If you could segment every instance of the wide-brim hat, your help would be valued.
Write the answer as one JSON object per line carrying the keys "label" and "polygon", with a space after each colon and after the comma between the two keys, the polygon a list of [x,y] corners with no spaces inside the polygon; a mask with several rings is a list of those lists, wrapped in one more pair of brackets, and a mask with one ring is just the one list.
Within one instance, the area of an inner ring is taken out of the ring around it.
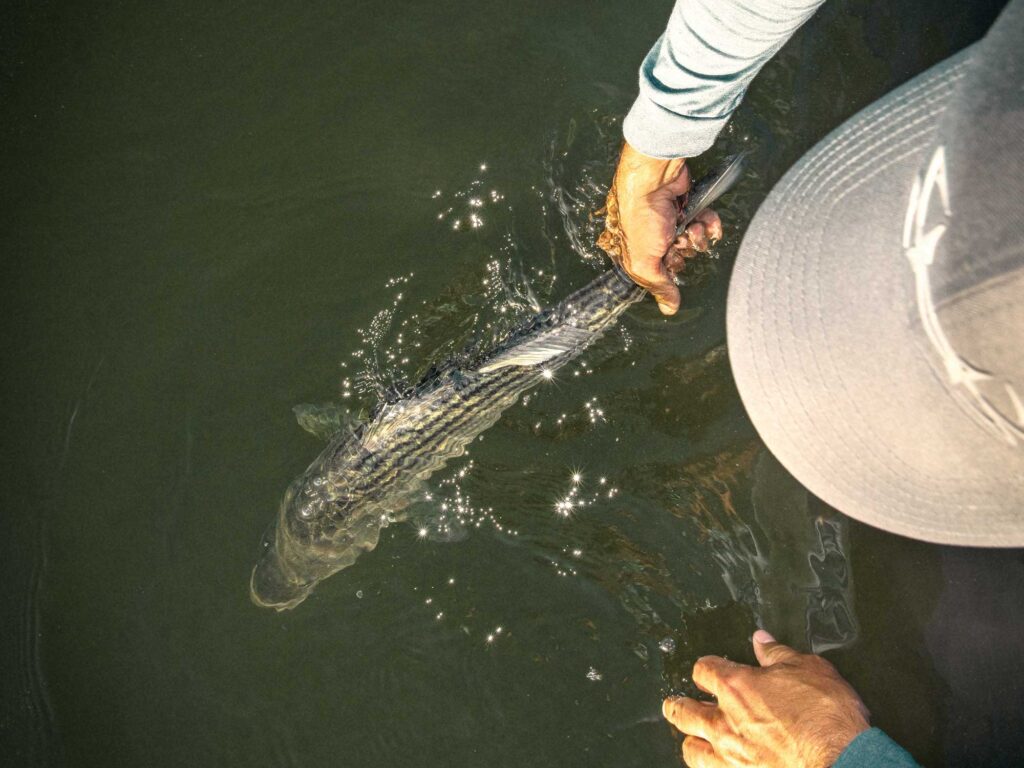
{"label": "wide-brim hat", "polygon": [[933,542],[988,546],[1024,546],[1024,11],[1024,2],[1012,2],[982,41],[923,73],[850,119],[800,160],[773,189],[744,236],[729,288],[727,322],[729,357],[744,406],[767,447],[807,489],[844,514],[889,531]]}

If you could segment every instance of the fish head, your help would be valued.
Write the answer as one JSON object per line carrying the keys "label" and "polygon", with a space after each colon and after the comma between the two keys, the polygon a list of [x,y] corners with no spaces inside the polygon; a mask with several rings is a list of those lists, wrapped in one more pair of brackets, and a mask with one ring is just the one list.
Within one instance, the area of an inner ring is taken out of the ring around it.
{"label": "fish head", "polygon": [[259,559],[252,572],[250,583],[250,597],[256,605],[281,611],[293,608],[307,598],[318,582],[336,572],[353,564],[362,552],[373,549],[379,540],[380,530],[386,523],[378,512],[378,508],[363,498],[345,493],[336,482],[326,485],[317,481],[317,477],[302,476],[290,486],[281,503],[277,518],[264,534]]}
{"label": "fish head", "polygon": [[289,529],[294,527],[294,521],[302,522],[307,516],[297,514],[297,506],[303,503],[303,484],[300,478],[289,487],[281,503],[275,520],[266,530],[261,538],[259,559],[253,569],[250,581],[250,597],[255,604],[261,607],[272,607],[279,611],[291,609],[303,601],[309,594],[319,579],[315,577],[302,556],[302,547],[295,545],[303,539],[301,531],[297,539]]}
{"label": "fish head", "polygon": [[297,576],[291,567],[281,558],[273,538],[276,531],[275,525],[264,536],[261,546],[263,551],[252,572],[250,582],[250,597],[257,606],[273,608],[279,611],[287,610],[295,607],[307,597],[317,582],[310,583]]}

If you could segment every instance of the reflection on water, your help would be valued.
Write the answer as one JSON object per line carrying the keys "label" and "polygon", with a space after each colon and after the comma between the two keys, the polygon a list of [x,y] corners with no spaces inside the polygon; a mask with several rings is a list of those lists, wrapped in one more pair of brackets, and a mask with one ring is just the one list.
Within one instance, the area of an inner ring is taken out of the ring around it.
{"label": "reflection on water", "polygon": [[853,575],[847,550],[847,521],[835,512],[826,510],[814,513],[808,493],[766,452],[762,452],[755,467],[752,503],[757,536],[750,535],[758,554],[748,560],[749,579],[757,581],[755,612],[761,625],[793,639],[793,643],[818,653],[852,644],[857,639],[858,627],[854,611]]}
{"label": "reflection on water", "polygon": [[[661,693],[686,687],[694,658],[711,652],[750,661],[748,636],[757,623],[806,648],[859,642],[834,656],[885,723],[937,765],[947,692],[920,637],[946,580],[931,549],[841,522],[768,467],[731,382],[724,342],[724,298],[739,233],[768,188],[800,154],[857,108],[981,34],[995,12],[990,3],[828,3],[760,75],[717,152],[758,147],[748,180],[720,208],[728,230],[715,258],[694,261],[685,275],[683,312],[668,321],[649,302],[633,308],[616,331],[519,402],[405,510],[410,520],[380,530],[381,544],[288,615],[254,609],[243,588],[259,538],[285,487],[319,449],[330,425],[353,423],[428,365],[470,345],[485,345],[508,324],[586,284],[606,263],[592,243],[639,62],[666,19],[661,4],[409,2],[280,4],[212,5],[187,1],[170,8],[84,3],[25,6],[3,25],[4,216],[0,231],[7,270],[0,287],[9,316],[0,337],[10,375],[4,378],[3,542],[3,670],[4,752],[25,765],[423,765],[674,765],[678,752],[658,713]],[[1000,678],[990,673],[975,688],[997,696]]]}

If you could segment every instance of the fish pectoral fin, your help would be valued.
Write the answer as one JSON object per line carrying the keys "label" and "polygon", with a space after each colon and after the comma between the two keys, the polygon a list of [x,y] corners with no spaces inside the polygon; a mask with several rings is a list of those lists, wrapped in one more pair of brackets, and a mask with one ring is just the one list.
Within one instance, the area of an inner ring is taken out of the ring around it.
{"label": "fish pectoral fin", "polygon": [[294,406],[292,410],[300,427],[314,436],[324,440],[328,440],[344,428],[350,427],[356,422],[356,418],[349,411],[336,404],[328,403],[323,405],[311,404],[301,404]]}
{"label": "fish pectoral fin", "polygon": [[591,331],[571,326],[562,326],[542,333],[534,338],[526,340],[496,355],[478,368],[479,373],[489,373],[509,366],[527,367],[541,365],[568,352],[579,349],[589,344],[598,335]]}

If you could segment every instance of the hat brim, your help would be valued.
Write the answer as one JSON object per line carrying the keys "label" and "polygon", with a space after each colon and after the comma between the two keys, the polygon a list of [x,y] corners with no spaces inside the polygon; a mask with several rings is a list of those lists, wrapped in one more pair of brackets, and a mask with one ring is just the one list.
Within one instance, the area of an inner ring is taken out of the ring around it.
{"label": "hat brim", "polygon": [[1020,449],[1001,445],[956,403],[919,329],[913,270],[902,249],[903,224],[914,180],[934,148],[935,130],[948,101],[969,64],[970,48],[915,78],[846,122],[809,152],[781,180],[758,211],[744,237],[730,282],[727,317],[728,346],[734,376],[747,412],[766,445],[801,483],[825,502],[853,518],[896,533],[933,542],[983,546],[1024,546],[1024,473],[1007,473],[1007,466],[1020,467]]}

